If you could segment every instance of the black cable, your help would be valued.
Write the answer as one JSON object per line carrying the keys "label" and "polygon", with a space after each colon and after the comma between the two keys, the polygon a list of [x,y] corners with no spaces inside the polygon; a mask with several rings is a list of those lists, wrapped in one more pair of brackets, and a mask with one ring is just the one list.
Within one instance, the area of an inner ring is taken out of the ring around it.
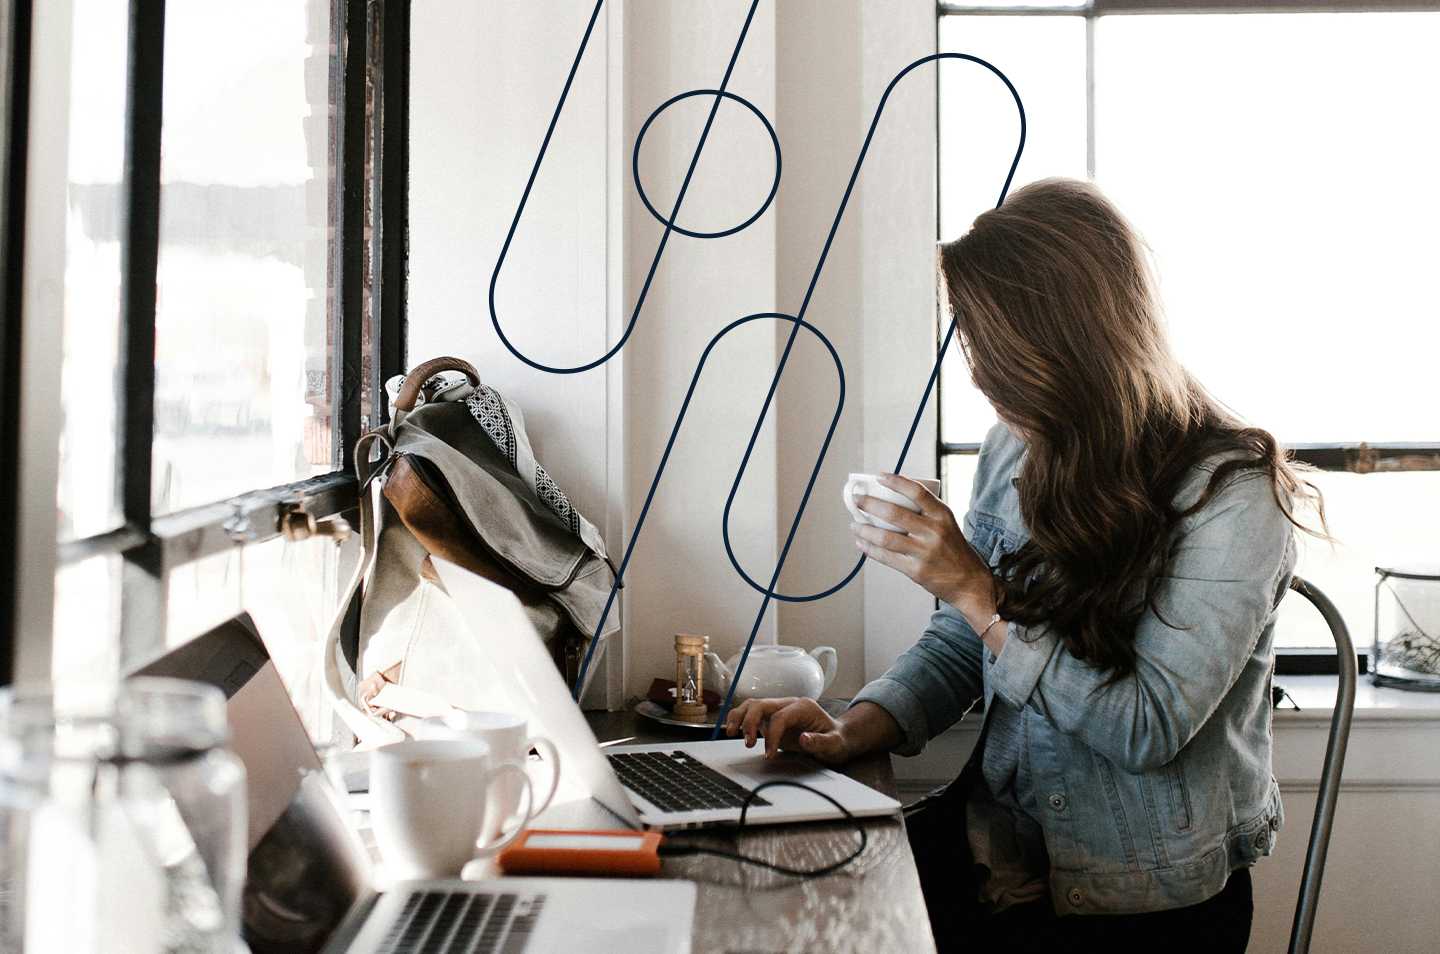
{"label": "black cable", "polygon": [[737,831],[745,827],[749,807],[762,790],[777,786],[788,786],[798,788],[816,795],[831,803],[847,820],[855,824],[859,839],[857,847],[844,858],[814,869],[800,869],[708,846],[688,844],[675,844],[669,837],[659,846],[658,853],[663,856],[710,855],[760,867],[782,874],[803,879],[810,879],[830,874],[847,866],[864,852],[868,844],[868,833],[863,823],[833,797],[809,785],[787,780],[776,780],[763,783],[749,792],[742,805]]}

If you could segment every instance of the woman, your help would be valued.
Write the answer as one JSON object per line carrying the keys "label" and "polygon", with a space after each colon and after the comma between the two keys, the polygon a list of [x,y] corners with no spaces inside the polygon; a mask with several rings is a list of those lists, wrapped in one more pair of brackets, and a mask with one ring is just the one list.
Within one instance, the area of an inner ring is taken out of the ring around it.
{"label": "woman", "polygon": [[911,819],[910,832],[940,949],[1003,939],[1011,950],[1122,950],[1204,936],[1207,951],[1243,951],[1252,919],[1249,866],[1271,851],[1283,814],[1271,767],[1270,723],[1273,621],[1294,565],[1294,502],[1317,496],[1266,432],[1240,424],[1190,377],[1169,350],[1141,243],[1117,210],[1090,183],[1053,179],[1025,186],[940,252],[940,266],[972,377],[1003,421],[984,440],[963,533],[948,507],[911,480],[889,476],[881,482],[915,502],[918,513],[869,497],[859,507],[906,532],[853,524],[856,545],[867,557],[903,572],[942,602],[920,640],[834,720],[809,700],[755,700],[731,712],[726,728],[767,750],[798,749],[833,765],[877,749],[913,754],[984,698],[982,742],[958,781]]}

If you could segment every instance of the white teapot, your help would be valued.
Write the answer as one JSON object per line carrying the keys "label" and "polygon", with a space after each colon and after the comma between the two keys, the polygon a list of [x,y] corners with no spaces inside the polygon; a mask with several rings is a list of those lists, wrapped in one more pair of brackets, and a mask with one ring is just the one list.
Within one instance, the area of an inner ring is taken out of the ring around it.
{"label": "white teapot", "polygon": [[[817,699],[831,684],[836,674],[838,659],[836,650],[829,646],[819,646],[808,653],[799,647],[780,645],[753,646],[735,691],[734,702],[738,703],[747,699],[795,696]],[[740,660],[739,652],[723,663],[715,652],[705,652],[705,660],[713,673],[706,673],[706,684],[724,696]]]}

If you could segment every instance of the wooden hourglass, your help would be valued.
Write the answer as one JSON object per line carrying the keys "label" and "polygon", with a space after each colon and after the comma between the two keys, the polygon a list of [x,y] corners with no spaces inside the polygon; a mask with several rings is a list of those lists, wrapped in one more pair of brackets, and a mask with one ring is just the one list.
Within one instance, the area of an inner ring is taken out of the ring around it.
{"label": "wooden hourglass", "polygon": [[697,722],[706,722],[708,708],[703,698],[703,671],[704,655],[708,646],[708,636],[681,633],[675,635],[675,650],[677,655],[675,701],[673,712],[676,718]]}

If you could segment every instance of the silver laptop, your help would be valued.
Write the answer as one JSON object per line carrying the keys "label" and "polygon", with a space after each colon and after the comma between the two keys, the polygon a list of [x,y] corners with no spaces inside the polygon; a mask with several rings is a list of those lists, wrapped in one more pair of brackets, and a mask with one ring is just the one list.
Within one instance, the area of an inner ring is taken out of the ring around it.
{"label": "silver laptop", "polygon": [[329,784],[313,746],[249,617],[241,616],[146,665],[135,674],[185,678],[217,685],[226,693],[234,749],[246,766],[249,821],[248,870],[242,905],[243,934],[253,954],[526,954],[592,952],[620,954],[689,954],[696,889],[691,882],[659,880],[506,878],[502,880],[403,882],[381,893],[372,888],[368,852],[346,823],[339,796]]}
{"label": "silver laptop", "polygon": [[[888,815],[901,810],[898,801],[800,755],[786,754],[772,761],[764,758],[762,748],[747,749],[742,739],[601,747],[520,604],[508,590],[454,564],[431,557],[462,621],[480,621],[468,635],[484,642],[494,672],[490,674],[495,693],[508,704],[496,707],[526,715],[534,731],[543,731],[561,752],[562,782],[575,783],[629,827],[669,830],[737,822],[745,796],[764,782],[781,780],[800,783],[828,795],[856,817]],[[792,786],[774,786],[757,795],[746,815],[746,823],[767,824],[832,819],[843,817],[826,799]]]}

